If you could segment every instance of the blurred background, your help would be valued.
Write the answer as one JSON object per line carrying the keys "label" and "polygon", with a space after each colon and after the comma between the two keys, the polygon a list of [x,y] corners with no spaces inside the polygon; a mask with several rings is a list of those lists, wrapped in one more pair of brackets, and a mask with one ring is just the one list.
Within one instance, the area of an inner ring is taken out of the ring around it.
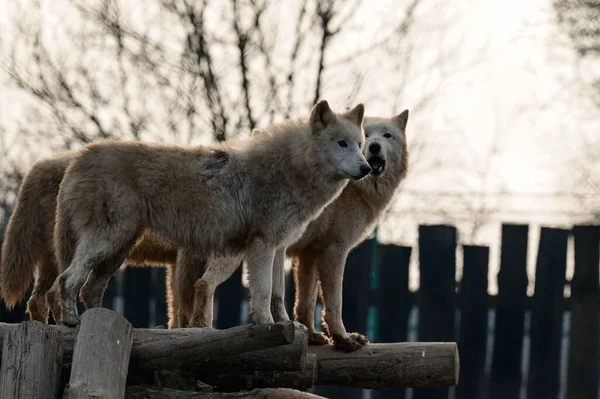
{"label": "blurred background", "polygon": [[[345,277],[344,316],[348,330],[366,332],[375,341],[459,341],[462,379],[457,388],[436,390],[360,390],[329,387],[318,392],[330,397],[435,398],[599,398],[599,293],[598,289],[600,201],[600,0],[533,0],[523,1],[444,0],[147,0],[142,3],[123,0],[0,0],[0,238],[6,225],[22,178],[37,159],[100,139],[115,138],[192,145],[248,136],[252,128],[306,114],[318,99],[325,98],[337,110],[363,102],[370,116],[389,116],[410,109],[407,132],[411,153],[411,170],[372,238],[352,252]],[[137,328],[165,323],[164,270],[157,268],[122,270],[112,281],[104,304],[125,314]],[[225,327],[247,321],[247,297],[241,270],[218,289],[215,326]],[[0,321],[18,321],[25,318],[23,305],[10,313],[1,308]],[[293,296],[290,276],[288,298]]]}

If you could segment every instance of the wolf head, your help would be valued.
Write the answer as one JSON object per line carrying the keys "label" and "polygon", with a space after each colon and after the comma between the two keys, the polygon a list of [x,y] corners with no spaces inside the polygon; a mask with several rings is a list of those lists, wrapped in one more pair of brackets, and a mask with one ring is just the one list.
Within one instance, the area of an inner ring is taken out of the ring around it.
{"label": "wolf head", "polygon": [[372,170],[371,175],[374,179],[385,175],[389,167],[393,165],[396,169],[395,173],[401,168],[406,169],[407,163],[406,138],[405,131],[409,114],[409,110],[405,110],[398,115],[391,118],[373,118],[367,117],[364,121],[364,130],[366,138],[363,153]]}
{"label": "wolf head", "polygon": [[312,109],[309,119],[309,125],[315,150],[312,154],[319,159],[313,161],[323,169],[324,175],[331,175],[337,178],[359,180],[370,173],[371,169],[362,152],[365,139],[362,125],[364,116],[364,104],[358,104],[354,109],[338,114],[334,113],[326,100],[321,100]]}

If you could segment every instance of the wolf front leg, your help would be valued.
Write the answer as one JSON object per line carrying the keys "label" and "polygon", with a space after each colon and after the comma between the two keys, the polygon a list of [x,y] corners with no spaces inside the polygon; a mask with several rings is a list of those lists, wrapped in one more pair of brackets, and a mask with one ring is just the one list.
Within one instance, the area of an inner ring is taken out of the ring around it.
{"label": "wolf front leg", "polygon": [[273,277],[271,303],[271,313],[275,322],[286,321],[290,320],[288,315],[284,305],[285,291],[285,274],[284,270],[285,252],[285,247],[276,251],[273,263]]}
{"label": "wolf front leg", "polygon": [[348,334],[342,320],[342,294],[343,278],[345,263],[347,256],[347,251],[335,248],[331,248],[324,252],[319,264],[319,276],[321,283],[322,297],[324,306],[323,313],[323,320],[328,331],[334,342],[334,347],[348,352],[355,351],[369,342],[365,336],[358,333],[354,333]]}
{"label": "wolf front leg", "polygon": [[250,311],[252,318],[256,324],[270,324],[274,323],[270,305],[271,301],[272,288],[273,266],[276,250],[276,246],[267,243],[259,239],[255,239],[246,250],[246,260],[248,268],[248,273],[250,296]]}

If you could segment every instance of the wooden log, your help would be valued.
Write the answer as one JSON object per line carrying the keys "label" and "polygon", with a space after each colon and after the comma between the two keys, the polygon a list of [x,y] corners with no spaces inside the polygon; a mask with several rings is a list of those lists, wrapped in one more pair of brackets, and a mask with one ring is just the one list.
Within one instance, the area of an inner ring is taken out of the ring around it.
{"label": "wooden log", "polygon": [[131,364],[134,369],[153,369],[179,367],[206,362],[216,358],[235,355],[252,351],[293,343],[296,329],[301,327],[299,323],[289,321],[269,325],[243,325],[225,330],[205,329],[178,329],[170,330],[152,329],[146,330],[145,336],[138,340],[134,339],[134,345],[131,352]]}
{"label": "wooden log", "polygon": [[575,261],[574,274],[571,284],[571,309],[567,395],[568,399],[590,399],[595,398],[599,386],[600,354],[600,288],[599,284],[600,242],[600,226],[575,226],[573,230],[574,237]]}
{"label": "wooden log", "polygon": [[52,328],[38,321],[30,321],[22,323],[15,329],[7,333],[3,342],[2,361],[0,375],[0,398],[57,398],[59,393],[59,386],[61,374],[62,350],[60,339],[60,331]]}
{"label": "wooden log", "polygon": [[82,315],[77,338],[74,349],[72,368],[69,383],[65,391],[64,399],[82,398],[119,398],[124,396],[132,342],[132,326],[124,317],[117,313],[104,308],[94,308],[85,311]]}
{"label": "wooden log", "polygon": [[257,388],[283,388],[308,389],[314,385],[317,377],[317,357],[313,354],[307,355],[305,364],[303,370],[293,371],[257,371],[235,372],[203,374],[199,376],[204,381],[214,386],[216,391],[233,392],[243,390],[249,390]]}
{"label": "wooden log", "polygon": [[458,382],[459,370],[459,357],[456,343],[434,343],[408,342],[406,343],[378,344],[369,344],[354,352],[347,353],[334,349],[330,346],[309,346],[308,352],[317,355],[318,370],[316,384],[323,385],[340,385],[365,388],[396,388],[400,387],[423,388],[435,388],[455,386]]}
{"label": "wooden log", "polygon": [[303,369],[306,361],[308,335],[306,328],[298,323],[296,327],[294,340],[291,344],[278,346],[277,347],[243,353],[239,355],[212,359],[211,362],[204,365],[194,366],[195,374],[199,375],[206,371],[213,372],[242,373],[246,371],[298,371]]}
{"label": "wooden log", "polygon": [[[193,365],[201,365],[223,357],[232,356],[251,351],[256,351],[289,344],[294,342],[297,330],[302,332],[306,330],[301,324],[290,321],[286,321],[272,325],[244,325],[225,330],[205,329],[133,329],[133,343],[130,364],[131,368],[148,370],[180,367]],[[64,348],[65,359],[70,358],[72,354],[76,334],[74,329],[61,326],[49,326],[61,331]],[[19,324],[0,323],[0,343],[5,332],[15,330]],[[290,357],[286,359],[279,359],[279,366],[286,362],[290,364],[302,359]],[[289,348],[271,353],[284,353]]]}
{"label": "wooden log", "polygon": [[160,389],[152,387],[142,386],[132,386],[127,388],[126,395],[126,399],[238,399],[242,398],[263,399],[325,399],[324,397],[305,392],[284,388],[275,388],[255,389],[251,391],[241,392],[214,392],[210,393],[204,392],[195,392],[166,389]]}

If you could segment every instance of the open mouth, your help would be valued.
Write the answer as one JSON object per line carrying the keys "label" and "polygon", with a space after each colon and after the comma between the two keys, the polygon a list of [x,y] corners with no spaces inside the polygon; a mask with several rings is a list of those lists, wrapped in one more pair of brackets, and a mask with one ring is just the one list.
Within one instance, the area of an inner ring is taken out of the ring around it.
{"label": "open mouth", "polygon": [[367,161],[372,170],[371,174],[375,175],[376,176],[380,175],[385,169],[385,165],[386,163],[384,159],[378,156],[374,156],[370,158]]}

